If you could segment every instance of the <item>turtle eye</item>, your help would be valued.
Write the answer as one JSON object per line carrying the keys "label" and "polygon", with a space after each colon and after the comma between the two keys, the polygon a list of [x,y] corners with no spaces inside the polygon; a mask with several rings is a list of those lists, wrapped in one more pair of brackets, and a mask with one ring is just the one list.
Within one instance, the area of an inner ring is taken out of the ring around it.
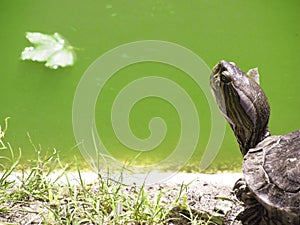
{"label": "turtle eye", "polygon": [[221,74],[220,76],[220,80],[225,83],[228,83],[232,81],[229,77],[224,75],[225,74]]}

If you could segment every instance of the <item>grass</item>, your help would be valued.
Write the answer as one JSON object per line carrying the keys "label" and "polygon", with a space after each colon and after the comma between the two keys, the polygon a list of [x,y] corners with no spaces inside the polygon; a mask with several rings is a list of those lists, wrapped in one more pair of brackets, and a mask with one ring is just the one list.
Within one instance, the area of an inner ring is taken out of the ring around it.
{"label": "grass", "polygon": [[[130,186],[111,180],[102,177],[100,172],[96,181],[92,184],[85,183],[78,165],[76,166],[79,179],[77,182],[70,180],[67,170],[70,165],[63,165],[59,158],[58,154],[55,150],[50,154],[42,155],[40,150],[33,144],[36,157],[29,162],[30,168],[20,165],[21,151],[16,155],[12,148],[8,142],[7,148],[11,156],[4,159],[10,163],[1,164],[2,170],[0,174],[0,224],[106,224],[131,224],[135,225],[158,224],[222,224],[221,220],[206,213],[193,210],[186,201],[186,195],[187,185],[181,185],[179,189],[175,189],[171,187],[162,187],[158,185],[150,187],[144,185],[140,186],[134,185]],[[53,174],[57,175],[53,179]]]}

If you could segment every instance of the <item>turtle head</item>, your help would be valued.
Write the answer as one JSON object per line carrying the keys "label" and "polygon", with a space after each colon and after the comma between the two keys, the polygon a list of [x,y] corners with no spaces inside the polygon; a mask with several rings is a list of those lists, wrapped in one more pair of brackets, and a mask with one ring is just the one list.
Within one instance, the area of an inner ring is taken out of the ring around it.
{"label": "turtle head", "polygon": [[269,104],[266,96],[259,85],[259,77],[257,68],[249,70],[247,74],[245,73],[233,63],[222,60],[214,67],[210,79],[211,90],[220,109],[223,115],[230,125],[238,141],[243,156],[247,153],[249,149],[254,147],[267,136],[269,136],[268,125],[270,110]]}

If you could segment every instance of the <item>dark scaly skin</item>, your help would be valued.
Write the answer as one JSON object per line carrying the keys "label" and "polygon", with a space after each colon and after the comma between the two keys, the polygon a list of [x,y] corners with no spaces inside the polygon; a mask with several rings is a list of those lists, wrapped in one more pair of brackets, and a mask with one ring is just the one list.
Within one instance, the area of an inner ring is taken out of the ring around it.
{"label": "dark scaly skin", "polygon": [[296,225],[300,225],[300,130],[281,136],[270,136],[268,129],[268,123],[270,112],[269,104],[267,98],[257,82],[258,75],[257,70],[249,71],[247,75],[239,69],[234,63],[230,63],[222,60],[215,66],[211,75],[211,88],[218,105],[225,118],[229,123],[235,135],[240,146],[240,149],[244,157],[243,170],[246,181],[240,179],[235,186],[236,197],[245,203],[245,210],[238,215],[237,219],[241,220],[243,224],[258,225],[285,225],[289,224]]}
{"label": "dark scaly skin", "polygon": [[[244,156],[250,148],[255,147],[261,140],[270,135],[268,128],[268,124],[270,112],[270,107],[266,96],[263,91],[255,81],[242,71],[234,64],[221,60],[214,68],[212,73],[210,82],[213,93],[222,113],[227,121],[228,121],[235,135],[240,146],[241,151]],[[241,101],[241,95],[243,95],[244,99],[249,101]],[[247,112],[247,107],[254,110]],[[239,102],[245,102],[244,106]],[[240,110],[234,110],[233,108],[238,109]],[[243,115],[243,117],[239,116],[237,115]]]}

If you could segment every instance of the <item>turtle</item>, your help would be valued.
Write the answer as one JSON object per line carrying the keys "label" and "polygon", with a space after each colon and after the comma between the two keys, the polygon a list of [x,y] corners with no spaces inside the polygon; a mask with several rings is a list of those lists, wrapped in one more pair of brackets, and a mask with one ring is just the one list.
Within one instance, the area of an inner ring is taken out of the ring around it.
{"label": "turtle", "polygon": [[246,73],[241,70],[235,63],[221,60],[214,67],[210,76],[210,84],[213,95],[221,112],[229,124],[236,138],[243,156],[242,170],[243,172],[243,178],[237,181],[234,186],[234,192],[237,198],[243,202],[244,208],[236,217],[236,220],[243,224],[258,225],[285,225],[289,224],[296,225],[300,225],[300,129],[284,135],[271,135],[268,126],[270,114],[270,106],[267,98],[259,83],[259,74],[257,68],[251,69]]}

